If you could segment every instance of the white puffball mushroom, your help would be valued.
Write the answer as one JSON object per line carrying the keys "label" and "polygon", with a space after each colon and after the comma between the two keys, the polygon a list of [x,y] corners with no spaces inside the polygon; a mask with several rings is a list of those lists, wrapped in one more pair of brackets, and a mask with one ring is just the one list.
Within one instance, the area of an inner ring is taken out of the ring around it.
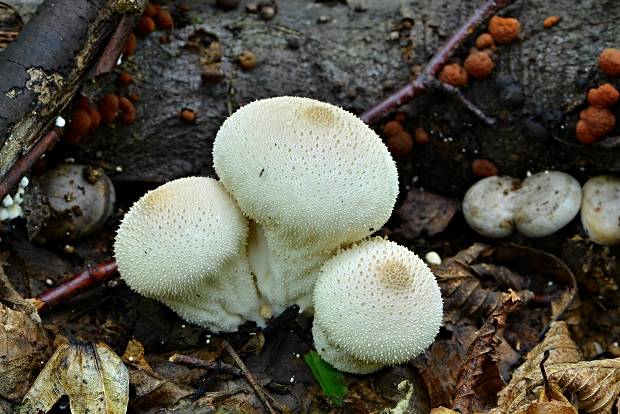
{"label": "white puffball mushroom", "polygon": [[276,313],[293,304],[299,305],[302,310],[310,308],[315,270],[340,247],[361,240],[379,229],[390,217],[398,191],[398,180],[396,166],[383,142],[367,125],[354,115],[338,107],[312,99],[297,97],[277,97],[253,102],[239,109],[223,123],[215,139],[213,151],[214,167],[223,184],[237,202],[246,216],[255,222],[248,246],[251,267],[261,293],[272,305]]}
{"label": "white puffball mushroom", "polygon": [[115,256],[121,275],[130,287],[142,295],[157,299],[171,308],[187,321],[209,328],[214,331],[234,331],[247,320],[253,320],[262,325],[263,321],[259,314],[260,303],[247,260],[246,247],[248,229],[246,220],[233,200],[218,181],[205,177],[189,177],[171,181],[149,192],[136,202],[125,216],[118,230],[114,246]]}
{"label": "white puffball mushroom", "polygon": [[486,237],[493,238],[499,238],[508,236],[513,233],[515,226],[514,222],[515,196],[514,190],[520,186],[520,181],[514,178],[506,176],[492,176],[483,179],[477,182],[469,188],[464,197],[462,205],[464,217],[471,228],[478,233]]}
{"label": "white puffball mushroom", "polygon": [[441,293],[435,277],[423,260],[405,247],[381,238],[371,238],[341,251],[324,264],[318,277],[314,294],[315,317],[313,327],[313,335],[317,351],[325,361],[342,371],[361,374],[375,371],[383,366],[403,363],[419,354],[433,342],[442,323],[443,314]]}
{"label": "white puffball mushroom", "polygon": [[620,244],[620,178],[611,176],[597,176],[591,178],[584,184],[581,211],[581,222],[589,238],[596,243],[606,245],[611,245]]}
{"label": "white puffball mushroom", "polygon": [[525,179],[518,191],[516,206],[514,213],[514,221],[518,232],[532,238],[547,236],[556,232],[569,223],[579,212],[582,196],[581,187],[578,181],[568,174],[558,171],[546,171],[531,175]]}

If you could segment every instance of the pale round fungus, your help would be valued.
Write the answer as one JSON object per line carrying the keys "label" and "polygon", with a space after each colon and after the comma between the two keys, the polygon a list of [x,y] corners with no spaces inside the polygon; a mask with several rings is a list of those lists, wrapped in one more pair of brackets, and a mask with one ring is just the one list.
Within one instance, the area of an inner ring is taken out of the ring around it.
{"label": "pale round fungus", "polygon": [[143,295],[159,300],[171,308],[187,321],[209,328],[214,331],[234,331],[247,320],[262,322],[259,312],[260,304],[248,263],[245,248],[248,232],[246,219],[220,183],[213,179],[204,177],[190,177],[171,181],[149,192],[136,202],[125,216],[118,230],[114,246],[116,260],[122,277],[131,288]]}
{"label": "pale round fungus", "polygon": [[527,177],[523,182],[518,192],[518,199],[514,219],[517,231],[528,237],[543,237],[554,233],[562,228],[567,224],[578,214],[581,203],[581,187],[578,181],[568,174],[558,171],[545,171]]}
{"label": "pale round fungus", "polygon": [[[391,214],[398,190],[397,170],[388,150],[377,135],[356,116],[338,107],[312,99],[297,97],[278,97],[253,102],[241,108],[226,120],[216,135],[213,152],[214,167],[222,182],[248,218],[256,222],[249,244],[250,263],[262,295],[273,305],[276,312],[296,303],[303,309],[310,308],[315,270],[340,247],[362,239],[381,228]],[[254,249],[267,254],[252,254]]]}
{"label": "pale round fungus", "polygon": [[483,179],[474,184],[466,193],[463,200],[463,214],[471,228],[485,237],[498,238],[509,236],[515,230],[528,237],[544,237],[556,232],[570,222],[579,212],[581,201],[581,188],[579,182],[568,174],[557,171],[545,171],[530,176],[521,182],[517,179],[505,176],[494,176]]}
{"label": "pale round fungus", "polygon": [[471,228],[478,233],[486,237],[493,238],[499,238],[508,236],[513,233],[515,227],[514,220],[515,198],[514,190],[520,186],[520,181],[514,178],[505,176],[492,176],[483,179],[475,183],[465,194],[462,205],[464,217]]}
{"label": "pale round fungus", "polygon": [[316,348],[323,359],[339,370],[361,374],[375,371],[383,366],[402,363],[418,355],[433,342],[442,323],[442,301],[439,287],[435,278],[426,264],[410,250],[381,238],[373,238],[359,243],[338,253],[324,264],[318,277],[314,294],[315,315],[313,333]]}
{"label": "pale round fungus", "polygon": [[598,176],[589,179],[585,184],[583,188],[583,196],[581,210],[581,222],[589,238],[594,242],[605,245],[611,245],[620,244],[620,178],[611,176]]}

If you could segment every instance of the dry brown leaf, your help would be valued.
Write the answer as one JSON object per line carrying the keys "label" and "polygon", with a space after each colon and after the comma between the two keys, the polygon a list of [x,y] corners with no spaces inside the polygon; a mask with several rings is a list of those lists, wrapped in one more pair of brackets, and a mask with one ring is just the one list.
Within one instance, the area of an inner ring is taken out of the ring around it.
{"label": "dry brown leaf", "polygon": [[425,231],[430,237],[440,232],[445,229],[458,209],[459,204],[456,200],[414,188],[409,191],[405,200],[395,213],[397,217],[401,220],[400,226],[394,230],[393,234],[398,238],[410,240]]}
{"label": "dry brown leaf", "polygon": [[172,381],[155,372],[145,359],[143,346],[139,341],[130,340],[123,355],[123,359],[129,367],[129,380],[135,391],[135,395],[132,399],[130,404],[132,409],[144,411],[153,408],[162,408],[169,407],[177,403],[182,399],[195,393],[191,388]]}
{"label": "dry brown leaf", "polygon": [[563,394],[561,389],[557,383],[553,381],[548,382],[549,393],[547,393],[546,387],[543,387],[540,393],[538,400],[530,404],[527,409],[520,411],[514,414],[578,414],[576,409]]}
{"label": "dry brown leaf", "polygon": [[40,319],[35,308],[15,291],[2,271],[3,254],[0,259],[0,397],[14,401],[21,400],[27,391],[32,381],[51,353],[49,346],[51,342],[51,336],[39,325]]}
{"label": "dry brown leaf", "polygon": [[515,371],[515,375],[509,384],[499,393],[498,407],[490,412],[494,414],[511,413],[527,409],[540,393],[545,384],[539,366],[546,349],[550,351],[549,357],[544,366],[550,382],[556,382],[564,393],[573,393],[579,402],[578,408],[582,412],[600,414],[609,413],[620,392],[620,359],[609,359],[585,362],[581,360],[581,353],[570,337],[565,322],[557,322],[552,324],[545,340],[530,352],[525,363]]}
{"label": "dry brown leaf", "polygon": [[441,289],[444,302],[444,323],[449,328],[454,325],[462,323],[463,319],[489,315],[498,307],[502,299],[501,292],[491,290],[483,288],[479,280],[472,272],[470,266],[483,252],[490,251],[488,246],[477,243],[447,259],[434,271]]}
{"label": "dry brown leaf", "polygon": [[502,295],[502,303],[495,312],[487,318],[468,350],[458,374],[455,396],[452,408],[464,413],[470,413],[487,410],[496,405],[497,393],[504,385],[500,377],[497,352],[502,340],[502,334],[508,314],[523,302],[515,292]]}
{"label": "dry brown leaf", "polygon": [[441,406],[440,407],[434,408],[431,410],[430,414],[458,414],[458,412],[448,408]]}
{"label": "dry brown leaf", "polygon": [[36,413],[49,411],[62,395],[68,395],[70,402],[70,409],[73,414],[100,413],[111,414],[124,414],[127,409],[129,389],[129,378],[127,369],[117,355],[106,345],[102,343],[93,344],[82,342],[60,345],[47,363],[24,398],[23,402],[19,410],[20,413]]}

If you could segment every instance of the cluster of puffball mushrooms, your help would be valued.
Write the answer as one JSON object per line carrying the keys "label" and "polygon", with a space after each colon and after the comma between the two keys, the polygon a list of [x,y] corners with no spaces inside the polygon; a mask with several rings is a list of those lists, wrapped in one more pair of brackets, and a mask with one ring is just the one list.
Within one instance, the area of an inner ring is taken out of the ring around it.
{"label": "cluster of puffball mushrooms", "polygon": [[568,174],[558,171],[546,171],[531,175],[522,181],[509,176],[493,176],[480,180],[467,191],[463,200],[463,210],[464,216],[470,227],[483,236],[494,238],[507,237],[516,230],[527,237],[544,237],[554,233],[569,223],[581,211],[581,223],[588,237],[594,242],[605,245],[620,244],[620,178],[609,176],[598,176],[590,178],[582,188],[577,180]]}
{"label": "cluster of puffball mushrooms", "polygon": [[399,190],[396,165],[379,137],[362,121],[345,110],[326,103],[299,97],[280,97],[256,101],[239,109],[224,122],[217,134],[213,149],[214,166],[220,180],[203,177],[180,178],[146,193],[124,217],[113,246],[120,273],[129,286],[140,294],[159,300],[188,321],[215,331],[232,332],[248,320],[260,326],[294,303],[303,311],[314,312],[313,337],[320,356],[339,370],[355,373],[371,373],[386,365],[402,363],[419,354],[432,343],[442,323],[442,299],[436,279],[424,262],[410,250],[385,239],[370,236],[384,225],[391,214]]}

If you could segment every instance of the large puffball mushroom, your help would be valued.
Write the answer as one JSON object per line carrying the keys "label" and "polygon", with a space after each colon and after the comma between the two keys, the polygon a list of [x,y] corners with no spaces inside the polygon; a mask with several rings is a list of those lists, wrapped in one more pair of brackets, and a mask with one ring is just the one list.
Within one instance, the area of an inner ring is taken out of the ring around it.
{"label": "large puffball mushroom", "polygon": [[217,134],[213,150],[214,167],[222,183],[237,201],[241,209],[255,224],[249,243],[250,262],[260,292],[273,306],[276,313],[293,303],[304,309],[310,308],[315,270],[339,248],[364,238],[379,229],[390,217],[399,190],[396,166],[387,149],[378,136],[356,116],[338,107],[312,99],[297,97],[278,97],[253,102],[239,109],[224,122]]}
{"label": "large puffball mushroom", "polygon": [[582,196],[581,187],[578,181],[568,174],[558,171],[545,171],[527,177],[518,191],[518,200],[514,215],[514,220],[518,232],[528,237],[544,237],[554,233],[569,223],[579,212]]}
{"label": "large puffball mushroom", "polygon": [[590,239],[599,244],[608,245],[620,244],[620,178],[611,176],[597,176],[589,179],[584,185],[581,212],[581,221],[585,231]]}
{"label": "large puffball mushroom", "polygon": [[233,200],[218,181],[204,177],[190,177],[171,181],[149,192],[136,202],[125,216],[118,230],[114,246],[116,260],[122,277],[132,289],[143,295],[159,300],[171,308],[187,321],[209,328],[214,331],[234,331],[247,320],[262,321],[259,312],[260,304],[247,259],[245,248],[248,234],[247,221]]}
{"label": "large puffball mushroom", "polygon": [[324,264],[317,279],[314,295],[315,314],[313,328],[313,335],[316,349],[323,359],[341,371],[361,374],[373,372],[384,366],[402,363],[414,357],[431,345],[441,326],[443,313],[441,293],[436,280],[426,264],[416,255],[406,248],[381,238],[373,238],[357,244],[340,252]]}
{"label": "large puffball mushroom", "polygon": [[515,189],[519,188],[521,182],[514,178],[506,176],[492,176],[483,179],[475,183],[465,194],[462,205],[464,217],[471,228],[481,235],[491,238],[499,238],[508,236],[513,233],[515,226],[514,221],[515,199]]}

